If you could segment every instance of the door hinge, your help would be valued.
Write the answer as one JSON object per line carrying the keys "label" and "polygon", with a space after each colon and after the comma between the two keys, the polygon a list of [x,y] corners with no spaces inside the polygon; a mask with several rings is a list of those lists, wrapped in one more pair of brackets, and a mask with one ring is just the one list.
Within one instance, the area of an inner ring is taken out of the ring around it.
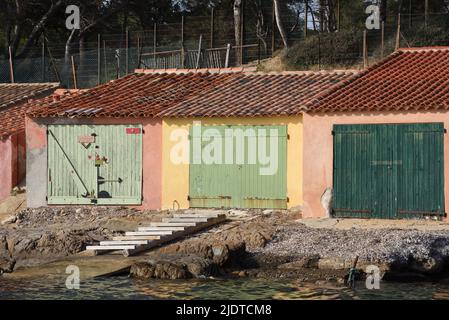
{"label": "door hinge", "polygon": [[46,135],[49,135],[49,130],[47,128],[46,133]]}
{"label": "door hinge", "polygon": [[289,197],[287,197],[287,203],[291,202],[290,201]]}
{"label": "door hinge", "polygon": [[333,130],[332,129],[331,133],[334,137],[335,134],[335,131]]}
{"label": "door hinge", "polygon": [[187,199],[189,202],[191,199],[191,198],[188,194]]}
{"label": "door hinge", "polygon": [[445,127],[443,131],[444,133],[445,135],[447,133],[447,129]]}
{"label": "door hinge", "polygon": [[45,197],[46,202],[48,202],[48,196]]}
{"label": "door hinge", "polygon": [[287,134],[287,140],[290,140],[290,134]]}

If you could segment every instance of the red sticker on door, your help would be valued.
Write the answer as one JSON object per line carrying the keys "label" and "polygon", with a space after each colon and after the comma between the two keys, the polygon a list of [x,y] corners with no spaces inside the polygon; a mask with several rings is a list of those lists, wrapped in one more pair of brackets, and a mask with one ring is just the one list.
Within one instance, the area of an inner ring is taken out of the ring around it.
{"label": "red sticker on door", "polygon": [[126,128],[126,134],[139,134],[141,133],[141,129],[139,128]]}

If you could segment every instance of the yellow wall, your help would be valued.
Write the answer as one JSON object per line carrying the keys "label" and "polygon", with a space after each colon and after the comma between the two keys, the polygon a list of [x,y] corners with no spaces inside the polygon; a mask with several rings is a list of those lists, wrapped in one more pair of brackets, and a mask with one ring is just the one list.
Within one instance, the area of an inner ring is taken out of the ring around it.
{"label": "yellow wall", "polygon": [[287,146],[287,195],[289,199],[288,207],[290,208],[302,205],[303,203],[302,177],[303,159],[302,151],[303,141],[303,133],[302,116],[296,116],[292,117],[241,118],[169,118],[163,119],[162,125],[163,143],[162,149],[163,153],[162,164],[162,209],[168,209],[179,208],[184,209],[189,207],[189,202],[187,199],[189,192],[189,168],[188,164],[174,164],[171,157],[172,148],[180,142],[178,141],[172,141],[172,135],[175,130],[181,129],[188,133],[193,121],[201,121],[201,125],[288,125],[288,130],[289,138]]}

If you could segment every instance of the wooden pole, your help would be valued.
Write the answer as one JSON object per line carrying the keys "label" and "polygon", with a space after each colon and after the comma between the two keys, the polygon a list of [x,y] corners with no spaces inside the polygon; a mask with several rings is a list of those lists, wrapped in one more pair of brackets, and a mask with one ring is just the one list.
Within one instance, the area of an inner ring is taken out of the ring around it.
{"label": "wooden pole", "polygon": [[107,63],[107,55],[106,46],[106,42],[107,41],[103,40],[103,56],[104,72],[105,81],[106,83],[109,79],[108,80]]}
{"label": "wooden pole", "polygon": [[400,47],[400,43],[401,27],[401,15],[399,12],[398,17],[397,32],[396,37],[395,50],[398,50]]}
{"label": "wooden pole", "polygon": [[157,23],[154,23],[153,36],[153,54],[154,52],[153,61],[153,68],[156,68],[156,59],[157,41]]}
{"label": "wooden pole", "polygon": [[409,0],[409,28],[413,27],[412,26],[412,15],[413,13],[412,0]]}
{"label": "wooden pole", "polygon": [[385,58],[384,57],[385,39],[385,23],[383,20],[381,23],[381,59]]}
{"label": "wooden pole", "polygon": [[140,36],[138,36],[137,39],[137,59],[138,63],[137,68],[140,69],[141,63],[141,51]]}
{"label": "wooden pole", "polygon": [[304,22],[305,20],[304,33],[304,37],[307,38],[308,34],[308,0],[305,0],[305,15]]}
{"label": "wooden pole", "polygon": [[[52,55],[49,47],[47,43],[46,47],[49,55],[50,61],[53,67],[53,69],[57,78],[57,80],[60,84],[61,82],[61,78],[58,71]],[[47,41],[47,40],[44,36],[45,41]]]}
{"label": "wooden pole", "polygon": [[126,31],[126,55],[125,66],[126,70],[125,74],[128,74],[129,72],[129,29],[127,26]]}
{"label": "wooden pole", "polygon": [[425,8],[424,7],[425,13],[425,26],[427,29],[428,24],[428,20],[429,8],[429,1],[427,0],[425,0],[424,6]]}
{"label": "wooden pole", "polygon": [[74,85],[74,89],[78,89],[77,80],[75,65],[73,54],[71,57],[72,71]]}
{"label": "wooden pole", "polygon": [[341,13],[340,6],[340,0],[337,0],[337,31],[340,31]]}
{"label": "wooden pole", "polygon": [[272,57],[274,56],[275,48],[275,31],[276,33],[275,24],[276,23],[275,20],[276,20],[275,15],[275,9],[274,0],[272,0],[272,18],[271,29],[272,33],[271,37]]}
{"label": "wooden pole", "polygon": [[184,68],[185,68],[185,47],[184,32],[185,22],[184,15],[182,15],[181,20],[181,67]]}
{"label": "wooden pole", "polygon": [[14,73],[13,62],[11,46],[8,47],[9,55],[9,63],[10,75],[10,79],[11,83],[15,83],[14,77]]}
{"label": "wooden pole", "polygon": [[44,82],[45,82],[45,37],[46,36],[42,35],[42,42],[41,59],[41,81]]}
{"label": "wooden pole", "polygon": [[202,42],[202,35],[200,35],[198,48],[196,64],[195,69],[198,69],[199,67],[201,54]]}
{"label": "wooden pole", "polygon": [[241,25],[240,32],[241,30],[241,35],[240,40],[241,38],[240,49],[240,65],[243,65],[244,60],[243,56],[244,50],[243,46],[244,44],[244,35],[245,23],[244,21],[245,17],[244,13],[245,7],[245,0],[242,0],[241,7]]}
{"label": "wooden pole", "polygon": [[97,36],[97,85],[100,85],[101,83],[101,36],[99,33]]}
{"label": "wooden pole", "polygon": [[231,44],[228,43],[227,46],[226,51],[225,64],[225,68],[228,68],[229,66],[229,61],[231,48]]}
{"label": "wooden pole", "polygon": [[365,29],[363,32],[363,66],[365,70],[368,66],[368,61],[367,52],[368,54],[367,47],[367,32]]}
{"label": "wooden pole", "polygon": [[212,8],[211,11],[210,31],[210,48],[214,48],[214,17],[214,8]]}

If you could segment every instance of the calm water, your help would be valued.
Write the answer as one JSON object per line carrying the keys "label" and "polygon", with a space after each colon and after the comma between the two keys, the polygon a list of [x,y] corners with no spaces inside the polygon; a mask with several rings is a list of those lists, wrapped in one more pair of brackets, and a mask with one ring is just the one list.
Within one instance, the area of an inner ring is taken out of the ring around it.
{"label": "calm water", "polygon": [[366,290],[363,282],[357,283],[356,290],[352,290],[332,285],[306,285],[298,283],[293,280],[263,280],[259,279],[219,280],[159,281],[161,280],[144,281],[136,280],[125,277],[117,277],[98,279],[81,282],[80,290],[67,290],[63,280],[48,279],[17,282],[0,278],[0,299],[224,299],[375,299],[449,299],[449,285],[414,283],[409,284],[389,283],[381,283],[381,290]]}

